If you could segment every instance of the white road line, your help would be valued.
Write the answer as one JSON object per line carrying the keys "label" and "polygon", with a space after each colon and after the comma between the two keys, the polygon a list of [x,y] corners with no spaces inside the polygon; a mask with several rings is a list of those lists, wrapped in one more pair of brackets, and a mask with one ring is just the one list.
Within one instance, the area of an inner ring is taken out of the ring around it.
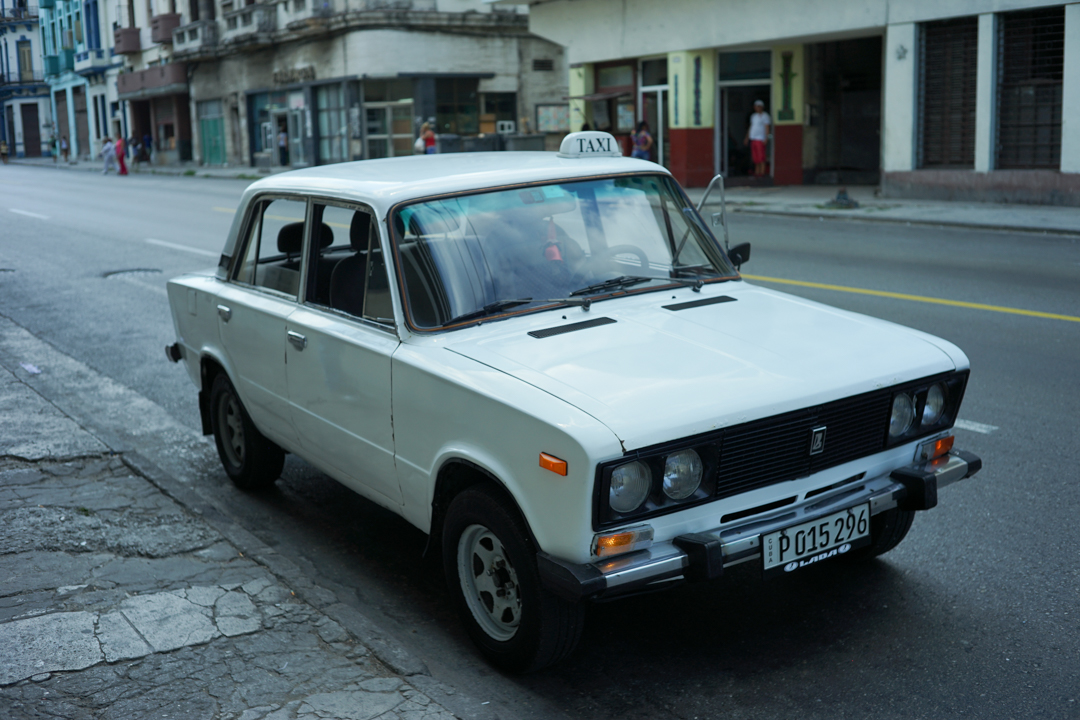
{"label": "white road line", "polygon": [[990,434],[998,429],[1000,427],[966,420],[959,419],[954,422],[954,427],[983,434]]}
{"label": "white road line", "polygon": [[210,251],[170,242],[150,238],[145,240],[146,243],[205,256],[216,258],[220,257],[220,253]]}
{"label": "white road line", "polygon": [[44,220],[48,220],[49,216],[44,215],[28,211],[13,208],[9,208],[9,211],[18,214],[26,216]]}

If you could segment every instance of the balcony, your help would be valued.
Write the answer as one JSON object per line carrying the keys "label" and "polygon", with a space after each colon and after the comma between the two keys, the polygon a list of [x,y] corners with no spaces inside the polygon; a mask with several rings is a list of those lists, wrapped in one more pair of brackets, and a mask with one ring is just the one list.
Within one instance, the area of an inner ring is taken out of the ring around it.
{"label": "balcony", "polygon": [[0,24],[7,23],[20,23],[37,21],[39,13],[38,6],[28,6],[20,8],[6,8],[0,9]]}
{"label": "balcony", "polygon": [[153,16],[151,19],[151,38],[154,43],[160,43],[171,44],[173,41],[173,32],[181,23],[181,14],[172,13]]}
{"label": "balcony", "polygon": [[129,27],[125,28],[117,28],[114,32],[114,45],[116,54],[127,54],[136,53],[141,50],[140,29],[136,27]]}
{"label": "balcony", "polygon": [[281,4],[282,19],[286,27],[291,30],[299,30],[311,25],[317,25],[321,21],[329,18],[335,13],[334,0],[285,0]]}
{"label": "balcony", "polygon": [[0,87],[7,86],[30,85],[42,83],[44,78],[41,71],[28,72],[23,70],[4,73],[0,73]]}
{"label": "balcony", "polygon": [[59,55],[46,55],[44,58],[44,74],[47,76],[54,76],[59,75]]}
{"label": "balcony", "polygon": [[55,0],[39,0],[39,7],[43,9],[51,9],[55,8]]}
{"label": "balcony", "polygon": [[120,100],[138,100],[156,96],[183,93],[188,92],[187,69],[186,63],[172,63],[167,65],[155,66],[142,71],[127,73],[122,73],[116,77]]}
{"label": "balcony", "polygon": [[59,72],[70,71],[74,69],[74,62],[75,50],[70,48],[68,49],[62,49],[59,54]]}
{"label": "balcony", "polygon": [[105,49],[91,49],[85,51],[76,53],[74,59],[74,71],[78,74],[86,76],[101,73],[111,65],[111,59]]}
{"label": "balcony", "polygon": [[202,20],[178,27],[173,32],[173,44],[174,52],[181,54],[198,54],[212,50],[217,45],[218,37],[218,29],[216,20]]}
{"label": "balcony", "polygon": [[257,40],[259,36],[268,36],[277,29],[277,3],[260,3],[243,7],[223,14],[225,27],[221,35],[221,42],[226,43],[245,43]]}

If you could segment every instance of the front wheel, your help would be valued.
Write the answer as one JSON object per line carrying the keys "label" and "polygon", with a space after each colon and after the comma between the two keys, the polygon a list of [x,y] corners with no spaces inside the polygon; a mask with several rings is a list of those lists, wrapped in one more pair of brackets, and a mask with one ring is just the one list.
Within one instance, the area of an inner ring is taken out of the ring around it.
{"label": "front wheel", "polygon": [[262,435],[255,426],[239,398],[232,384],[223,372],[216,376],[212,385],[210,404],[211,424],[220,458],[226,472],[237,487],[246,490],[255,490],[271,486],[280,475],[284,464],[284,453],[282,449]]}
{"label": "front wheel", "polygon": [[510,672],[530,672],[554,663],[569,655],[579,640],[583,623],[583,609],[580,603],[567,602],[542,588],[534,551],[530,546],[523,522],[509,506],[488,489],[474,485],[456,497],[448,509],[443,531],[443,559],[448,585],[459,613],[472,639],[491,663]]}

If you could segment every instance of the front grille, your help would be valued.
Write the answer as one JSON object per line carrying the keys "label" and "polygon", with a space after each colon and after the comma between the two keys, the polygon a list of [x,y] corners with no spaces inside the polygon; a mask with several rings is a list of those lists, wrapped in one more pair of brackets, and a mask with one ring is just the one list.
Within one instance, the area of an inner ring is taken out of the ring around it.
{"label": "front grille", "polygon": [[[888,424],[892,391],[887,390],[862,395],[729,428],[723,432],[715,498],[727,497],[780,482],[796,479],[885,449],[885,430]],[[826,427],[824,451],[817,455],[809,455],[813,428]]]}

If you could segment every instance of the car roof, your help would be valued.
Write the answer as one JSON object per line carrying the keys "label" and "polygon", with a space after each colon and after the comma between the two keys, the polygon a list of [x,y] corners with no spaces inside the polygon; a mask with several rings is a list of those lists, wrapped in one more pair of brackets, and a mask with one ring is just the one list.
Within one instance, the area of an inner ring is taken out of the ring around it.
{"label": "car roof", "polygon": [[281,173],[265,178],[250,185],[245,194],[245,202],[252,194],[270,192],[297,192],[364,202],[373,206],[381,218],[394,204],[424,197],[528,183],[625,173],[669,173],[666,169],[652,162],[624,157],[564,158],[553,152],[514,152],[510,151],[421,155],[333,164]]}

